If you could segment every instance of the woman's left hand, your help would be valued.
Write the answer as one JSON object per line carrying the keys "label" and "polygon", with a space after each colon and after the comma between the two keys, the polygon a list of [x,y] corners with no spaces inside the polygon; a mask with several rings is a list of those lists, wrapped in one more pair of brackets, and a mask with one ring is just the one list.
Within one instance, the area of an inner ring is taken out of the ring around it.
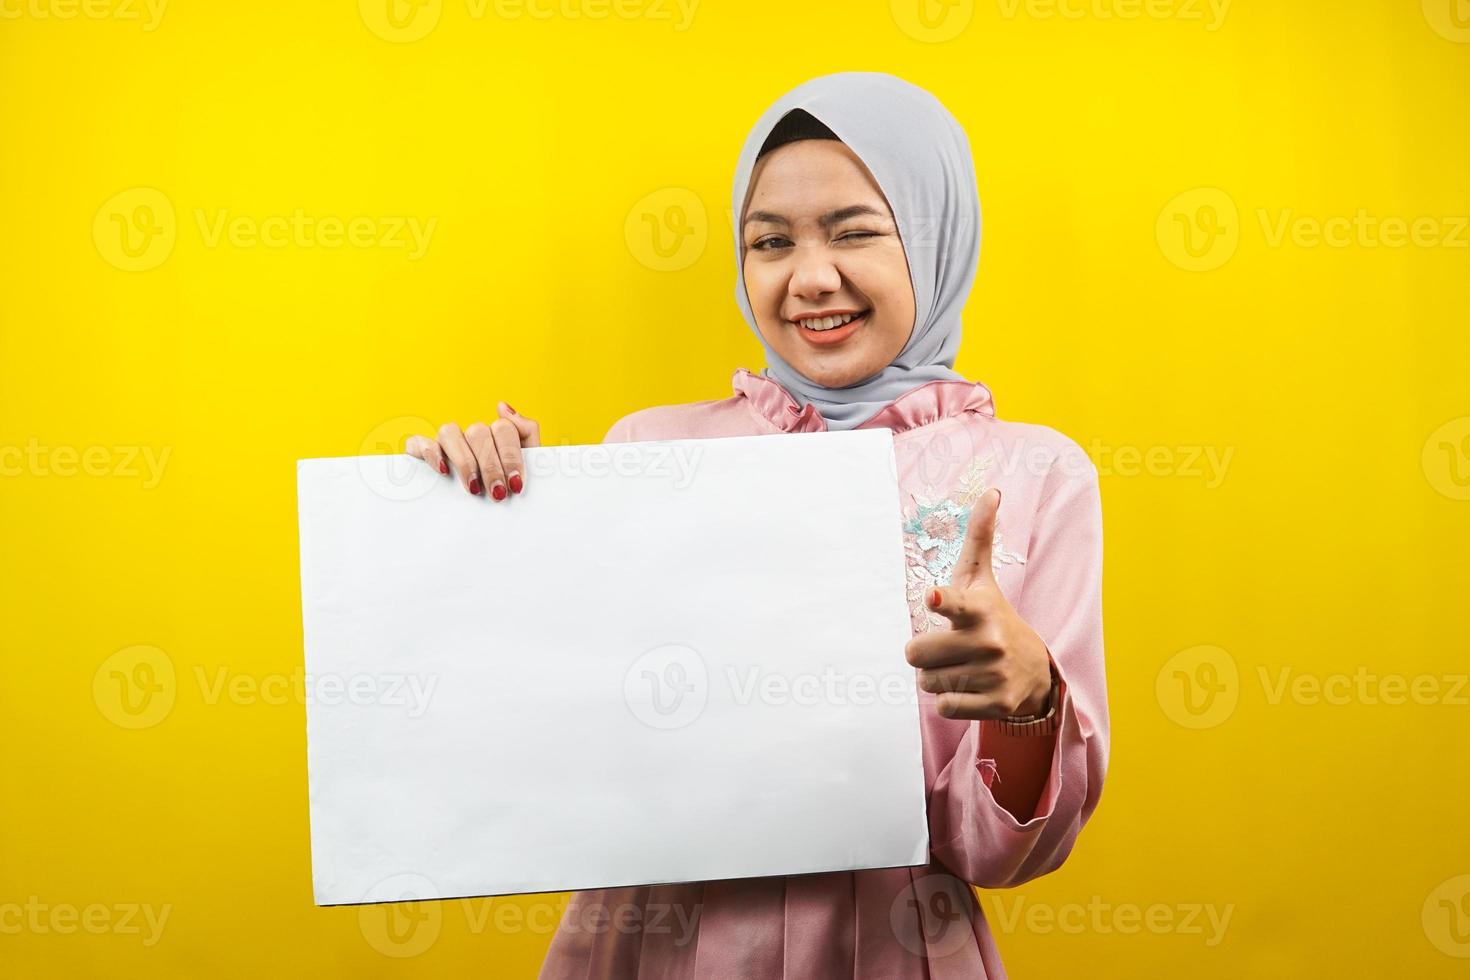
{"label": "woman's left hand", "polygon": [[937,587],[925,598],[930,608],[949,619],[952,629],[919,633],[908,642],[905,653],[909,663],[920,668],[918,682],[922,690],[937,694],[936,709],[943,716],[964,719],[994,719],[1043,713],[1052,689],[1051,656],[1044,642],[1014,609],[999,588],[992,569],[992,545],[1001,495],[999,488],[991,488],[973,506],[960,556],[954,566],[950,587]]}

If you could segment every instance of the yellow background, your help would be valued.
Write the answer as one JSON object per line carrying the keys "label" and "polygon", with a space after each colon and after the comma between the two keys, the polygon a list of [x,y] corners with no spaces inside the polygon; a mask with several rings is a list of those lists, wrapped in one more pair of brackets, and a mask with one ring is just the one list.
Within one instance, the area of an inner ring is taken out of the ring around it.
{"label": "yellow background", "polygon": [[[811,75],[849,68],[894,71],[937,93],[970,132],[986,221],[959,369],[993,388],[1001,416],[1053,425],[1087,447],[1103,471],[1112,766],[1101,808],[1060,873],[984,900],[1014,977],[1463,976],[1470,965],[1470,798],[1464,597],[1470,589],[1470,334],[1466,329],[1470,195],[1470,12],[1463,0],[1235,1],[1222,12],[1197,0],[828,4],[703,0],[686,23],[672,2],[402,5],[311,3],[170,3],[152,26],[140,1],[3,0],[0,33],[0,447],[4,566],[0,603],[0,906],[101,907],[97,935],[43,925],[0,932],[0,971],[14,976],[533,976],[550,937],[558,895],[388,910],[427,929],[405,950],[384,939],[388,912],[312,906],[302,701],[280,687],[301,670],[294,460],[383,450],[429,421],[488,419],[499,397],[542,421],[547,442],[596,442],[615,418],[643,406],[727,396],[732,370],[762,362],[733,302],[728,183],[745,130],[775,96]],[[207,234],[222,214],[255,222],[298,211],[314,219],[410,217],[436,222],[424,254],[381,244],[259,243]],[[1322,244],[1310,224],[1360,213],[1431,222],[1396,247],[1359,228]],[[149,681],[156,718],[128,715],[113,675]],[[153,944],[121,919],[129,903],[170,916]],[[1183,922],[1194,905],[1230,916],[1222,937]],[[1385,676],[1438,693],[1394,705]],[[1282,676],[1324,682],[1333,699],[1277,684]],[[122,252],[119,220],[157,233]],[[1038,908],[1006,930],[995,911]]]}

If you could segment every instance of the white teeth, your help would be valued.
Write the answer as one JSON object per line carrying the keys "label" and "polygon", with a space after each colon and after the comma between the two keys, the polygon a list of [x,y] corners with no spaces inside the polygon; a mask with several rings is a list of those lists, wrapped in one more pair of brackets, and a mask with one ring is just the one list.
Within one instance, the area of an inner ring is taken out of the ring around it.
{"label": "white teeth", "polygon": [[816,331],[826,331],[847,323],[860,314],[840,314],[840,315],[811,319],[802,319],[797,321],[803,328]]}

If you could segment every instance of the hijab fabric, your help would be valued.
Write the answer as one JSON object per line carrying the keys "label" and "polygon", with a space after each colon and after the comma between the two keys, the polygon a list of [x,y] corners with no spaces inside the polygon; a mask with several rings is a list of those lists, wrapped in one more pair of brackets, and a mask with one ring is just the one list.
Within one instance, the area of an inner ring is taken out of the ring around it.
{"label": "hijab fabric", "polygon": [[[747,136],[737,164],[733,190],[737,305],[765,350],[768,366],[761,374],[776,381],[801,403],[814,405],[832,431],[855,428],[911,389],[935,380],[967,380],[952,369],[962,335],[961,312],[976,274],[980,240],[980,209],[969,142],[960,124],[932,94],[891,74],[846,72],[817,77],[791,90],[768,108]],[[740,225],[758,152],[775,125],[793,109],[803,109],[833,131],[868,167],[894,214],[909,268],[915,299],[915,324],[909,339],[893,362],[871,377],[842,388],[828,388],[805,378],[762,339],[743,283],[743,237]]]}

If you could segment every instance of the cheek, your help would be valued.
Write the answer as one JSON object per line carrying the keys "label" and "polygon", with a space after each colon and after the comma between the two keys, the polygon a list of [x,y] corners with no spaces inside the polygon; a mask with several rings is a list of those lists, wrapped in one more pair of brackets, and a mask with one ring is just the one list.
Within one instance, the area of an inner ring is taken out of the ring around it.
{"label": "cheek", "polygon": [[779,277],[770,269],[758,263],[747,263],[742,271],[747,296],[753,311],[759,319],[766,319],[774,317],[779,305],[781,294]]}
{"label": "cheek", "polygon": [[884,256],[866,270],[865,291],[869,299],[882,312],[878,322],[884,339],[900,346],[906,341],[914,326],[915,308],[912,285],[906,264],[901,252],[896,256]]}
{"label": "cheek", "polygon": [[898,347],[906,343],[916,324],[916,312],[912,287],[905,271],[902,281],[895,284],[892,308],[891,327]]}

